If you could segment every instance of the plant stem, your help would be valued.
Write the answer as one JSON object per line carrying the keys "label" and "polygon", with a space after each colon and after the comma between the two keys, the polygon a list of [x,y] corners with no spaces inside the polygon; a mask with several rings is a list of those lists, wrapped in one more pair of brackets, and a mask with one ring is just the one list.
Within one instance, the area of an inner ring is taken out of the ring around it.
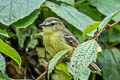
{"label": "plant stem", "polygon": [[95,80],[96,75],[97,74],[93,73],[92,80]]}
{"label": "plant stem", "polygon": [[116,25],[116,24],[120,24],[120,21],[118,21],[114,23],[110,25],[111,24],[107,24],[97,35],[96,33],[93,39],[97,39],[103,31],[104,31]]}
{"label": "plant stem", "polygon": [[46,75],[47,71],[43,72],[39,77],[38,76],[36,80],[40,80],[42,77]]}

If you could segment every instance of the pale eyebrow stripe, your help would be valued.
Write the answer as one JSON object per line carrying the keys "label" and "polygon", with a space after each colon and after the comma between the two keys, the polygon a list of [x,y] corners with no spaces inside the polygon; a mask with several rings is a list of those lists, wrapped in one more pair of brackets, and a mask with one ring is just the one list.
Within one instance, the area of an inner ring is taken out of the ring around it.
{"label": "pale eyebrow stripe", "polygon": [[56,21],[51,21],[51,23],[59,23]]}

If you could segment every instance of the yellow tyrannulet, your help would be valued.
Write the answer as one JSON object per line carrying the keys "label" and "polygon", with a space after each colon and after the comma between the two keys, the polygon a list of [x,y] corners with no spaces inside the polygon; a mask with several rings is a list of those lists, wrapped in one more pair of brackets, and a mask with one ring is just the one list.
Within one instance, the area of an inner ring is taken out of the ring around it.
{"label": "yellow tyrannulet", "polygon": [[[42,24],[38,25],[43,27],[44,36],[43,37],[43,42],[47,51],[49,52],[51,56],[57,55],[56,54],[56,53],[62,50],[66,50],[67,48],[69,54],[73,49],[73,47],[75,47],[79,44],[77,40],[67,28],[66,29],[64,25],[58,18],[52,17],[48,17],[50,18],[47,18]],[[93,70],[94,71],[100,71],[99,67],[93,62],[89,65],[89,68]]]}

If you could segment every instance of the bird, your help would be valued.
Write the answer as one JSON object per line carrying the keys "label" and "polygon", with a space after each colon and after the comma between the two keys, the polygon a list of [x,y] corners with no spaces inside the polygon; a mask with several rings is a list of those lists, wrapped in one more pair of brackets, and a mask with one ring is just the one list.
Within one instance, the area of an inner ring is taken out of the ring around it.
{"label": "bird", "polygon": [[[65,26],[61,20],[55,17],[49,17],[42,23],[38,25],[41,27],[43,27],[43,34],[44,32],[43,39],[43,43],[45,47],[46,51],[48,51],[48,52],[52,57],[56,55],[59,51],[64,50],[68,49],[67,50],[69,51],[67,53],[69,57],[72,53],[71,53],[74,49],[76,47],[80,44],[78,40],[77,40],[75,36],[73,36],[73,35]],[[90,62],[92,63],[88,66],[90,70],[94,72],[101,71],[100,69],[94,61],[92,62]]]}

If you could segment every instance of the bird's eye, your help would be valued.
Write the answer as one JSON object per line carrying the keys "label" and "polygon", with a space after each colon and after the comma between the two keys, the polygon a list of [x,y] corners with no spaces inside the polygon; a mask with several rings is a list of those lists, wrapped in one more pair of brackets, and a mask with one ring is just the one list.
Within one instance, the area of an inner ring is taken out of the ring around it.
{"label": "bird's eye", "polygon": [[51,26],[54,26],[55,24],[56,23],[51,23]]}

